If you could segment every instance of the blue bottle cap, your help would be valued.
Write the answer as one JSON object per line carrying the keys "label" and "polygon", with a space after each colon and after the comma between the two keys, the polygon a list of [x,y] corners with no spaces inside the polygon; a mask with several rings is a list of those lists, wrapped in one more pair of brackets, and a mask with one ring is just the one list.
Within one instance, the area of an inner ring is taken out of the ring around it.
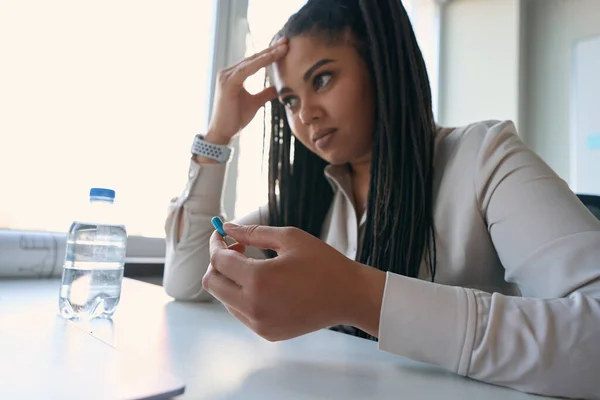
{"label": "blue bottle cap", "polygon": [[111,189],[103,188],[91,188],[89,194],[90,198],[113,201],[115,198],[115,191]]}

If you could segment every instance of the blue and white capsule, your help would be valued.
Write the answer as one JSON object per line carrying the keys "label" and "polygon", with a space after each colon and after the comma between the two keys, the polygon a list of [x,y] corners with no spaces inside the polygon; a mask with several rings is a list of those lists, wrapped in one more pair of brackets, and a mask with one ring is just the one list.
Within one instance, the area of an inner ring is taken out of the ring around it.
{"label": "blue and white capsule", "polygon": [[211,221],[212,224],[219,234],[220,234],[224,237],[226,237],[228,235],[224,232],[223,227],[223,222],[220,217],[216,216],[212,218]]}

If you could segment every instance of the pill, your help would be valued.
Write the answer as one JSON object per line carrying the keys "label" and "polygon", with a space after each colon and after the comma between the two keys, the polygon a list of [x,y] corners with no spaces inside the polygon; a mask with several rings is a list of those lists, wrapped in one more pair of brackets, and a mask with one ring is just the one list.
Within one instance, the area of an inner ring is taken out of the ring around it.
{"label": "pill", "polygon": [[224,237],[227,236],[223,229],[223,223],[220,217],[216,216],[212,218],[211,221],[212,224],[219,234],[220,234]]}

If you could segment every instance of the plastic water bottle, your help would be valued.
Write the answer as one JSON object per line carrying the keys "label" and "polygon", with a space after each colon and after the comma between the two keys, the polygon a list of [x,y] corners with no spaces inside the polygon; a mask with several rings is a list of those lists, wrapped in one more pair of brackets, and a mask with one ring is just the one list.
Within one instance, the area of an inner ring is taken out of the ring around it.
{"label": "plastic water bottle", "polygon": [[125,227],[121,225],[115,224],[113,214],[115,191],[110,189],[92,188],[90,192],[88,214],[85,220],[73,222],[67,235],[66,253],[59,298],[59,306],[60,314],[65,318],[73,320],[98,318],[110,318],[114,313],[120,299],[126,249],[127,235]]}

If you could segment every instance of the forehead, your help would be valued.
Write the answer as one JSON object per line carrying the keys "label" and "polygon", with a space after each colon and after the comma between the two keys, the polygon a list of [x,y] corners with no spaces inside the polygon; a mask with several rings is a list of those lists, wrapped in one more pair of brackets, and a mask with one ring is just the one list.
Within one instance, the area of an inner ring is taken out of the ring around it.
{"label": "forehead", "polygon": [[285,86],[290,86],[303,82],[303,76],[307,70],[319,61],[325,59],[332,59],[339,62],[349,61],[349,59],[356,56],[356,52],[352,45],[343,42],[338,44],[331,44],[313,37],[304,35],[291,38],[289,41],[288,51],[283,58],[273,65],[273,75],[275,87],[278,90]]}

